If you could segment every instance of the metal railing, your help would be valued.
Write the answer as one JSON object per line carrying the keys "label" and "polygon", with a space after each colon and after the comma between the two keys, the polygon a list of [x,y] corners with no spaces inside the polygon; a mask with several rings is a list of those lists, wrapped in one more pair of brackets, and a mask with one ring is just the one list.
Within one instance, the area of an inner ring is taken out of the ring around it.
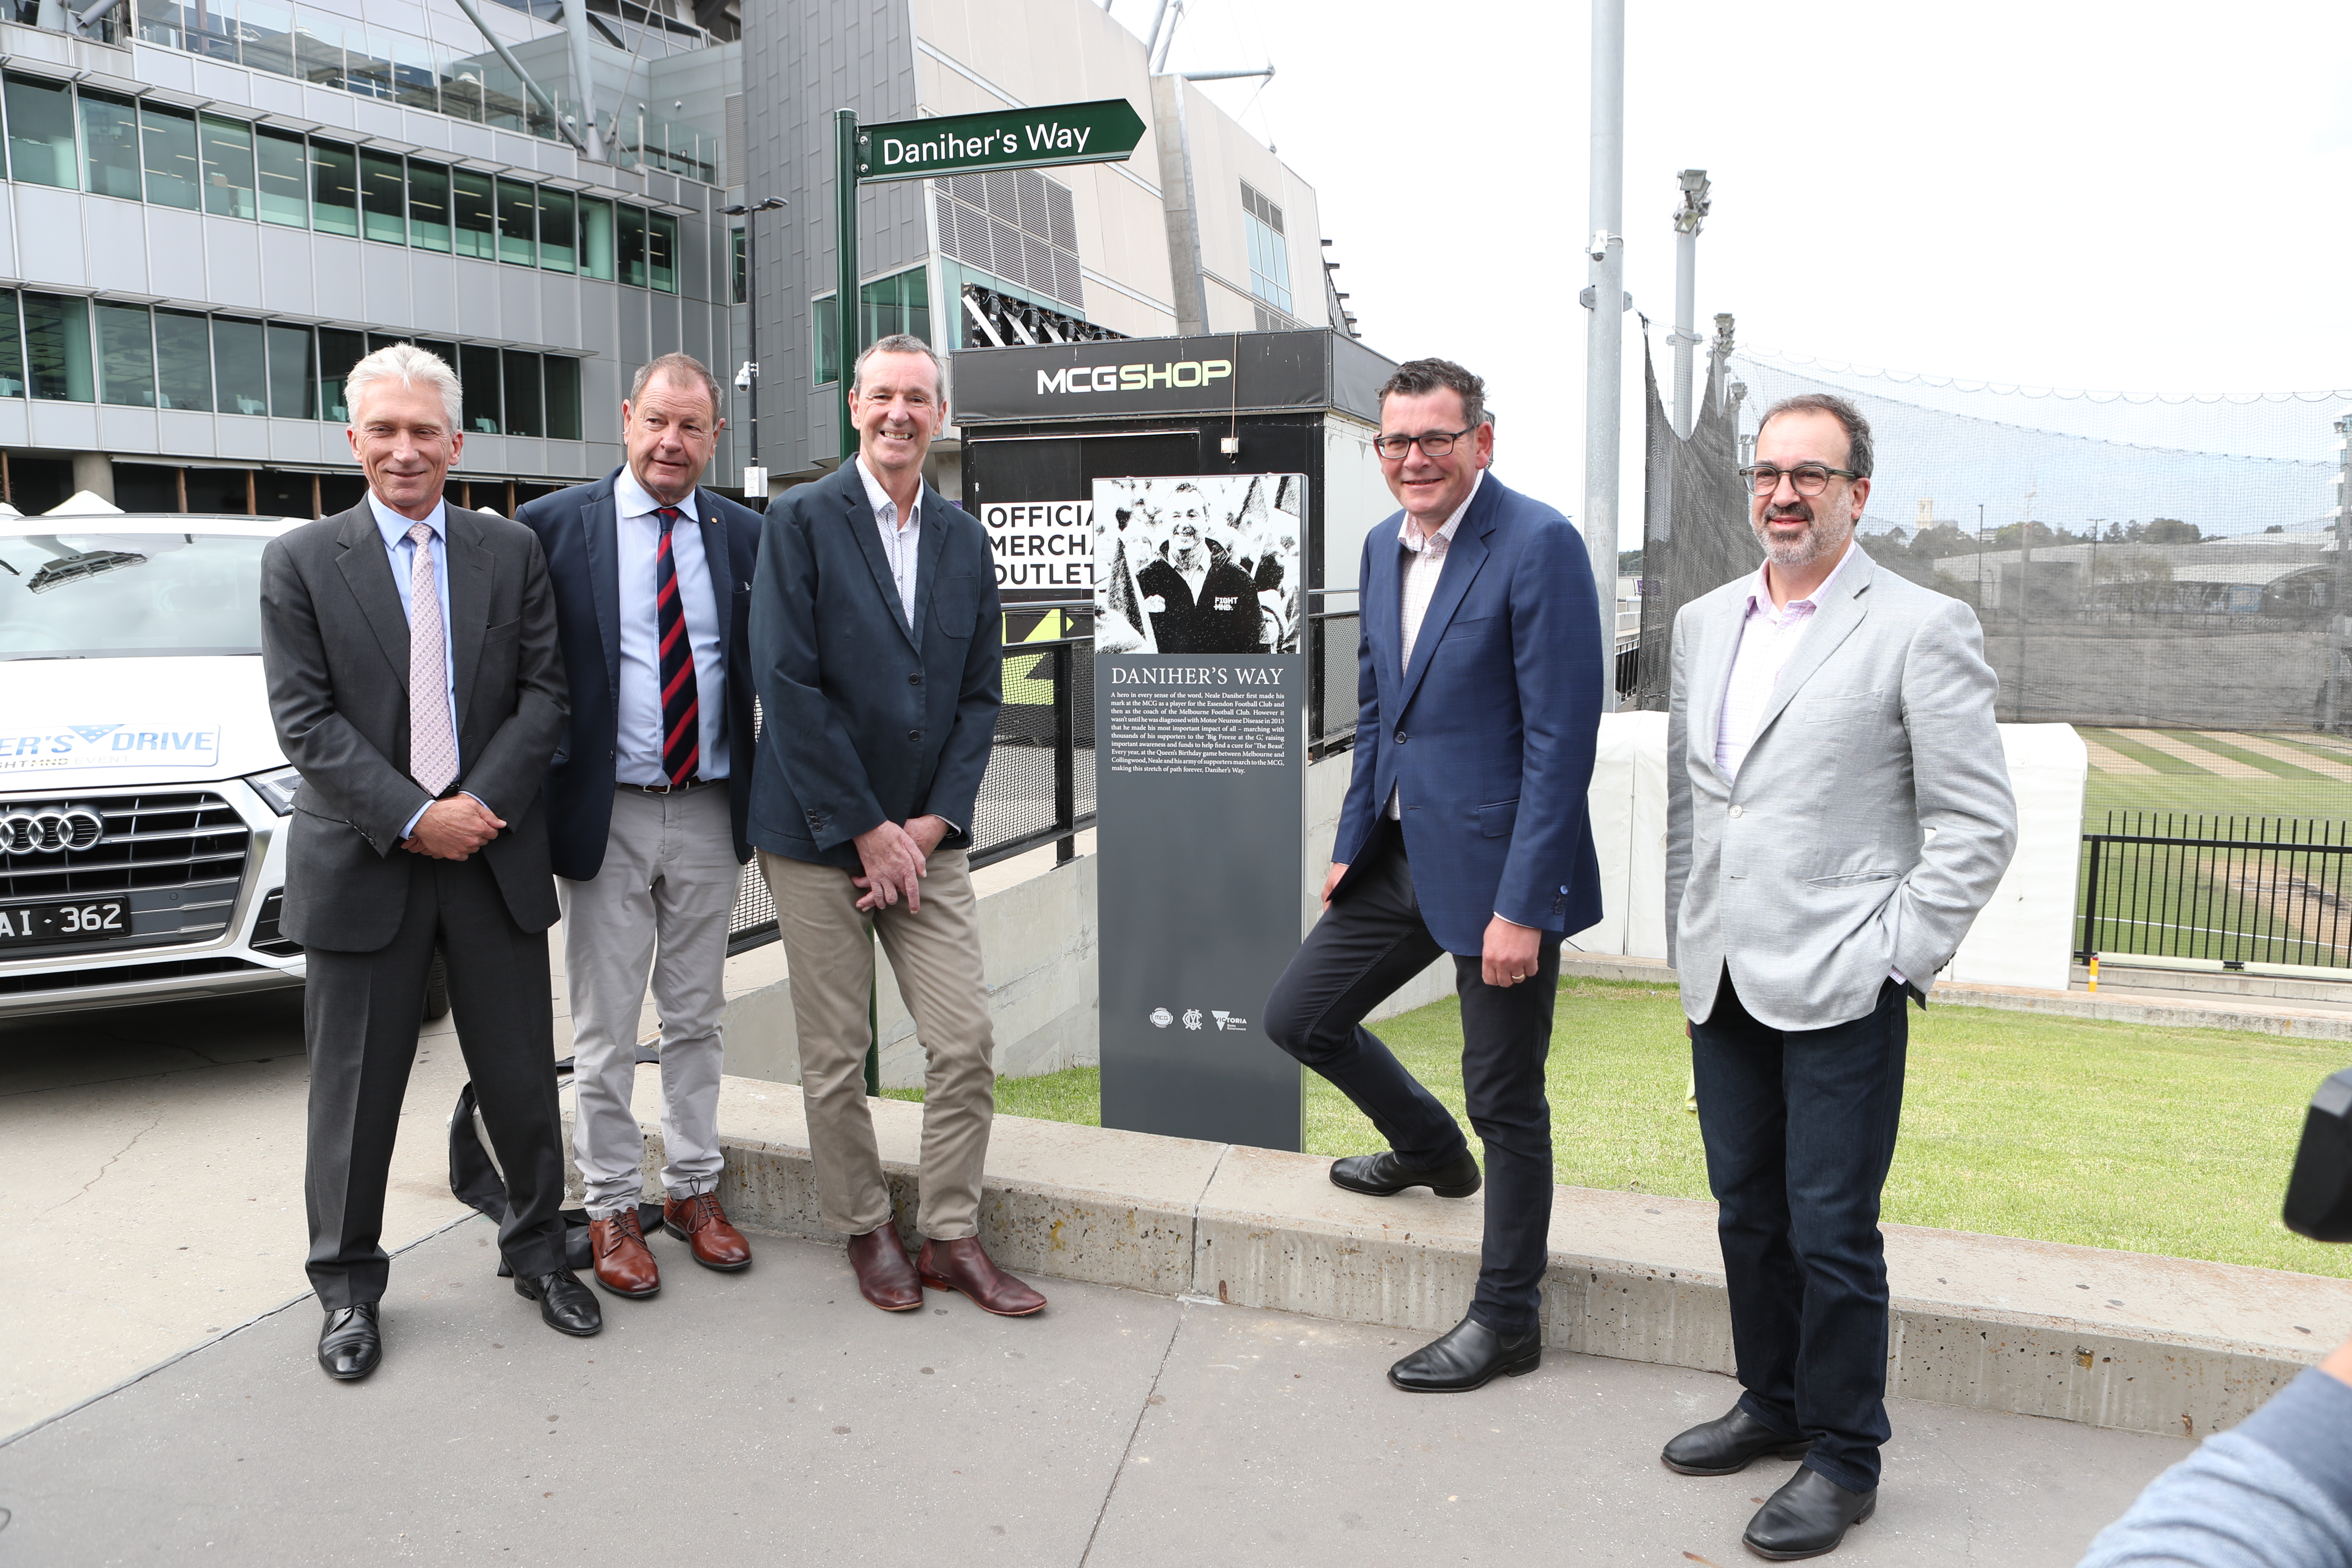
{"label": "metal railing", "polygon": [[2105,832],[2084,835],[2078,958],[2101,953],[2191,958],[2238,967],[2250,963],[2352,968],[2352,900],[2347,900],[2347,861],[2352,858],[2352,821],[2109,812]]}

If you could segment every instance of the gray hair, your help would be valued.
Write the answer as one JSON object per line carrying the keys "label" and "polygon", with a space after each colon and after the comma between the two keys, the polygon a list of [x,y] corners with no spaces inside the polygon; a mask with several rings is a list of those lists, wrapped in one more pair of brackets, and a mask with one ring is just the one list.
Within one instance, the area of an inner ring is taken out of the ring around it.
{"label": "gray hair", "polygon": [[868,360],[877,353],[919,353],[929,358],[934,366],[941,401],[945,399],[945,369],[942,358],[926,341],[913,334],[901,332],[883,336],[860,353],[854,364],[850,390],[854,395],[862,386],[863,371]]}
{"label": "gray hair", "polygon": [[1843,466],[1859,477],[1867,478],[1874,473],[1874,452],[1870,424],[1855,405],[1844,398],[1833,395],[1815,393],[1790,396],[1772,405],[1760,417],[1757,428],[1758,436],[1773,418],[1788,414],[1826,414],[1840,421],[1849,438],[1849,454]]}
{"label": "gray hair", "polygon": [[693,356],[683,353],[672,353],[658,356],[639,368],[633,378],[628,400],[633,406],[641,402],[646,388],[656,376],[662,376],[689,385],[698,382],[708,393],[715,420],[722,406],[722,395],[719,384],[709,368]]}
{"label": "gray hair", "polygon": [[427,386],[437,392],[445,406],[448,431],[463,434],[463,392],[457,376],[445,360],[410,342],[400,342],[378,350],[361,359],[347,374],[344,385],[345,406],[355,421],[364,389],[381,383],[395,382],[406,387]]}
{"label": "gray hair", "polygon": [[1424,358],[1403,363],[1379,389],[1378,399],[1382,402],[1391,395],[1422,395],[1445,386],[1456,392],[1462,404],[1466,426],[1472,429],[1493,423],[1493,416],[1485,405],[1483,379],[1457,363],[1439,358]]}

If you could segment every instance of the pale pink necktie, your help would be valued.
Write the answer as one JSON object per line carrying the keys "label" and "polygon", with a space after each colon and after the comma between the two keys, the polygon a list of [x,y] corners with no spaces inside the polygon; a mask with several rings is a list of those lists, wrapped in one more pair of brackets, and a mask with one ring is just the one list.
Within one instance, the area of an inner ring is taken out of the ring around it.
{"label": "pale pink necktie", "polygon": [[417,523],[405,535],[415,546],[411,589],[410,631],[411,777],[436,799],[457,776],[457,762],[446,673],[444,625],[430,542],[434,532],[425,523]]}

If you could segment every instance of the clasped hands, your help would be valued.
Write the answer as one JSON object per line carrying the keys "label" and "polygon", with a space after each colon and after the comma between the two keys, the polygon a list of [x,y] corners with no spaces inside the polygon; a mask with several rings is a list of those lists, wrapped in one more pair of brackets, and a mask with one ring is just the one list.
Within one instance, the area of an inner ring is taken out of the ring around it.
{"label": "clasped hands", "polygon": [[400,842],[403,848],[432,858],[462,861],[494,839],[508,824],[472,796],[460,794],[432,802],[418,820],[412,835]]}
{"label": "clasped hands", "polygon": [[[1539,952],[1539,933],[1535,928],[1518,925],[1497,915],[1492,917],[1484,936],[1482,957],[1482,979],[1489,986],[1508,987],[1536,975]],[[1348,864],[1334,862],[1330,867],[1321,894],[1322,908],[1328,911],[1333,891],[1347,871]]]}
{"label": "clasped hands", "polygon": [[950,831],[950,825],[940,816],[926,815],[910,818],[903,826],[887,820],[853,839],[863,866],[863,874],[852,878],[853,885],[862,891],[856,907],[864,912],[896,904],[902,896],[910,912],[919,911],[919,880],[926,873],[928,857]]}

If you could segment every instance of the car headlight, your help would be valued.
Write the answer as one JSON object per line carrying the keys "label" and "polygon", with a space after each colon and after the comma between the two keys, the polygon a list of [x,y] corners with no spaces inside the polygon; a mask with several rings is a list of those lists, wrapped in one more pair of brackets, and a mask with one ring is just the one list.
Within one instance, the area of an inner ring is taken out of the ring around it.
{"label": "car headlight", "polygon": [[291,814],[297,789],[301,782],[299,771],[290,765],[275,770],[248,776],[245,780],[278,816],[284,816]]}

